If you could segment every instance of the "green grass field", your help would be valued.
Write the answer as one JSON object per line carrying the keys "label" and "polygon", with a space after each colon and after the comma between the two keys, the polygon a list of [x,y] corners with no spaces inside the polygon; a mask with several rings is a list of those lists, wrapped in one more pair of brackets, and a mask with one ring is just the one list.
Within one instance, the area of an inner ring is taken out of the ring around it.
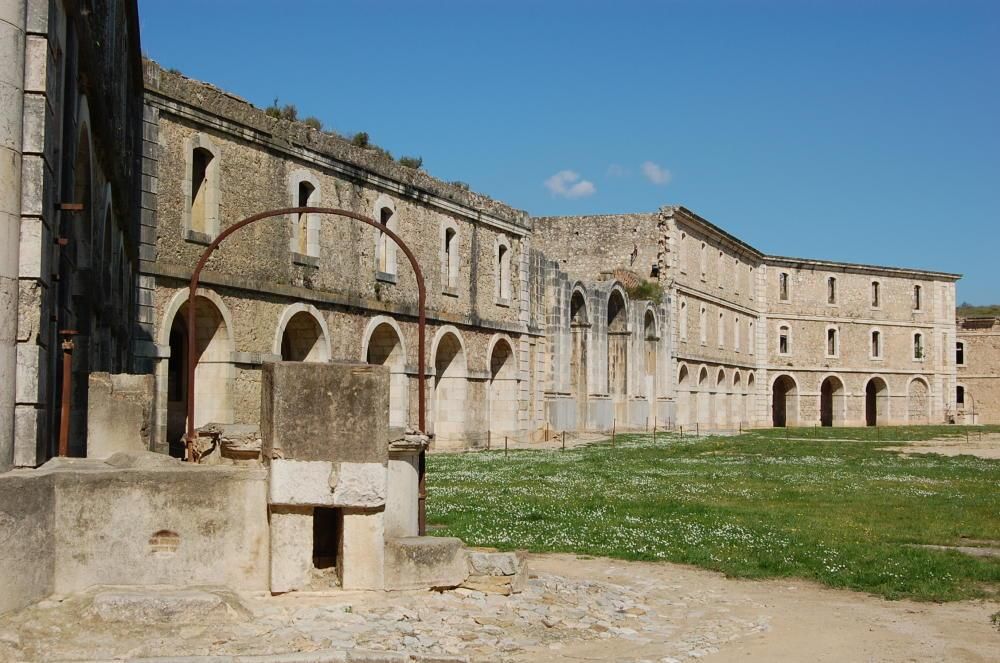
{"label": "green grass field", "polygon": [[434,534],[456,536],[473,545],[688,563],[743,578],[797,577],[894,598],[947,600],[1000,595],[1000,559],[971,557],[957,552],[919,548],[911,544],[967,545],[1000,540],[1000,461],[935,455],[905,456],[877,449],[880,444],[966,434],[963,427],[894,428],[761,430],[734,437],[682,438],[660,434],[654,446],[650,435],[620,435],[615,449],[608,442],[562,451],[521,451],[431,455],[428,459],[428,519]]}

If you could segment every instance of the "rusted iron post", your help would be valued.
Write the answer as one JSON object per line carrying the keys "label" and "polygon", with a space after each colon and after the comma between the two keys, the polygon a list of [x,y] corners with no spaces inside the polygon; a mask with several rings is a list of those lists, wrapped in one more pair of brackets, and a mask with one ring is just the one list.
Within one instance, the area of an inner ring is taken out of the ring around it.
{"label": "rusted iron post", "polygon": [[616,445],[616,419],[613,419],[612,438],[611,436],[612,447],[614,448]]}
{"label": "rusted iron post", "polygon": [[654,415],[653,420],[653,440],[652,440],[655,447],[657,427],[656,417]]}
{"label": "rusted iron post", "polygon": [[[196,439],[194,422],[195,402],[195,357],[197,341],[195,336],[196,300],[197,288],[202,270],[213,253],[224,240],[237,231],[260,220],[292,214],[317,214],[350,218],[373,227],[391,239],[405,254],[415,275],[418,291],[418,427],[422,433],[426,433],[425,342],[426,310],[426,292],[423,274],[413,252],[395,232],[371,218],[351,211],[333,208],[307,206],[276,209],[250,216],[226,228],[215,239],[203,252],[190,279],[188,300],[187,397],[187,421],[185,444],[188,461],[194,460],[194,443]],[[418,516],[420,535],[425,533],[425,451],[421,450],[419,472]]]}
{"label": "rusted iron post", "polygon": [[60,330],[59,335],[63,337],[61,346],[63,353],[63,370],[61,390],[61,402],[60,425],[58,445],[58,456],[64,457],[69,455],[68,445],[72,390],[72,358],[75,345],[72,337],[79,333],[75,330]]}
{"label": "rusted iron post", "polygon": [[488,429],[487,434],[487,451],[490,451],[491,447],[491,431],[492,430]]}
{"label": "rusted iron post", "polygon": [[506,435],[504,438],[504,451],[505,459],[507,458],[508,454],[508,438]]}
{"label": "rusted iron post", "polygon": [[565,431],[566,430],[562,431],[562,450],[565,451],[565,443],[566,435]]}

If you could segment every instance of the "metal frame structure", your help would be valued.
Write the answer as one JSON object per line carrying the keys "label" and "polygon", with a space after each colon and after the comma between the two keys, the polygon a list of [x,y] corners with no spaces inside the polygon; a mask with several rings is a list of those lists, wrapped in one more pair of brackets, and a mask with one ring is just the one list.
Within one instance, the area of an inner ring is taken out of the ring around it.
{"label": "metal frame structure", "polygon": [[[418,292],[418,426],[422,433],[426,433],[426,389],[425,362],[426,290],[422,271],[413,252],[400,237],[386,226],[373,219],[357,213],[341,209],[321,207],[292,207],[272,210],[253,215],[227,227],[206,247],[196,265],[189,284],[187,324],[187,422],[185,439],[186,460],[195,461],[195,442],[197,438],[194,423],[195,402],[196,334],[196,295],[202,271],[211,256],[223,241],[236,232],[249,225],[265,219],[292,214],[316,214],[353,219],[373,227],[388,236],[405,254],[416,277]],[[425,452],[421,451],[419,462],[419,529],[421,536],[425,530]]]}

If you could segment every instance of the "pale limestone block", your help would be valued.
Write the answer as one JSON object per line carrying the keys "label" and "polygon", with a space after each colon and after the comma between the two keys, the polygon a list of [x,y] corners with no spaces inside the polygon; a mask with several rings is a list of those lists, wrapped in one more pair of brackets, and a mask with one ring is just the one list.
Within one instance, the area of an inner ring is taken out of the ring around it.
{"label": "pale limestone block", "polygon": [[89,375],[87,434],[87,456],[91,458],[106,458],[117,452],[126,451],[143,451],[149,448],[153,394],[153,375],[113,374],[98,372]]}
{"label": "pale limestone block", "polygon": [[[343,515],[341,559],[338,564],[342,570],[342,588],[347,589],[382,590],[385,586],[384,575],[385,553],[384,524],[384,511],[345,509]],[[310,552],[312,541],[310,528]]]}
{"label": "pale limestone block", "polygon": [[272,508],[270,516],[270,591],[275,594],[303,588],[308,584],[313,566],[312,554],[313,544],[313,511],[311,507],[285,506]]}
{"label": "pale limestone block", "polygon": [[330,506],[334,504],[334,495],[329,484],[334,464],[328,461],[301,461],[282,459],[271,460],[269,483],[269,504],[278,504],[320,506]]}
{"label": "pale limestone block", "polygon": [[460,539],[449,537],[421,537],[417,536],[389,540],[386,546],[385,573],[387,589],[398,590],[456,587],[465,582],[469,574],[464,545]]}
{"label": "pale limestone block", "polygon": [[485,552],[471,551],[467,554],[471,573],[475,575],[502,576],[514,576],[522,565],[516,553],[510,552]]}
{"label": "pale limestone block", "polygon": [[369,508],[382,507],[386,501],[386,488],[387,470],[386,466],[379,463],[339,463],[332,502],[336,506]]}
{"label": "pale limestone block", "polygon": [[405,453],[391,452],[388,467],[388,482],[386,498],[386,519],[385,526],[387,538],[396,538],[414,536],[418,535],[419,450]]}

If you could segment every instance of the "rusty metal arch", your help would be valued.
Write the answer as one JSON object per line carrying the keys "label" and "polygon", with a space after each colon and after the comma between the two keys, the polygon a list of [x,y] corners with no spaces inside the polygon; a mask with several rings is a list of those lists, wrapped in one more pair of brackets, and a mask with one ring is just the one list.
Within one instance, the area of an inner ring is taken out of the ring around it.
{"label": "rusty metal arch", "polygon": [[[425,356],[426,294],[424,277],[414,254],[402,239],[394,232],[375,220],[360,214],[342,209],[319,207],[292,207],[272,210],[255,214],[227,227],[206,247],[197,263],[189,284],[187,331],[188,335],[187,352],[187,424],[185,440],[187,460],[193,460],[194,444],[196,437],[194,426],[196,347],[195,341],[196,295],[202,270],[213,253],[223,241],[240,229],[263,219],[293,214],[319,214],[350,218],[372,226],[392,239],[407,257],[416,277],[418,292],[418,415],[419,427],[422,432],[426,430]],[[421,454],[421,465],[423,465],[423,454]]]}

